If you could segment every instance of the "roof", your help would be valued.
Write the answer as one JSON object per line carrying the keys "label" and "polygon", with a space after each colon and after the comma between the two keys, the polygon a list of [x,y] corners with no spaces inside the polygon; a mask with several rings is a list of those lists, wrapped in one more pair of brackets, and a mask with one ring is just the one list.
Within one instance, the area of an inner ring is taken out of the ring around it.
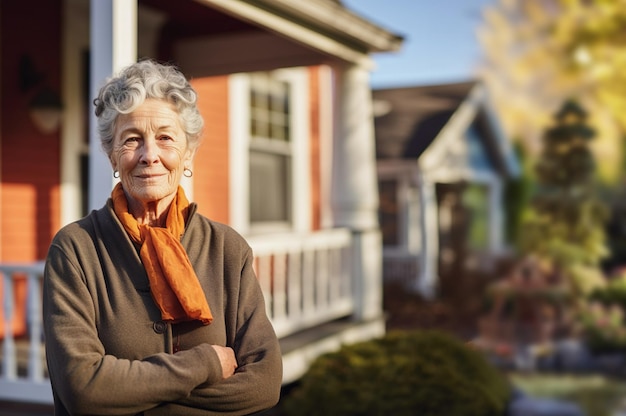
{"label": "roof", "polygon": [[[438,164],[442,162],[443,152],[456,155],[466,154],[465,158],[471,158],[470,154],[460,149],[445,149],[450,146],[460,146],[467,149],[475,145],[468,142],[474,137],[479,137],[489,164],[502,175],[515,176],[519,173],[519,166],[509,141],[504,135],[491,108],[485,86],[476,81],[446,84],[373,90],[374,121],[376,142],[376,153],[378,161],[388,159],[397,160],[424,159],[426,155],[420,159],[428,148],[429,164],[435,163],[435,168],[446,168]],[[476,161],[465,159],[470,165]],[[434,153],[439,155],[433,160]]]}
{"label": "roof", "polygon": [[468,96],[475,82],[459,83],[414,87],[379,89],[373,91],[375,122],[375,135],[377,139],[376,151],[378,159],[391,158],[418,158],[436,137],[454,113]]}

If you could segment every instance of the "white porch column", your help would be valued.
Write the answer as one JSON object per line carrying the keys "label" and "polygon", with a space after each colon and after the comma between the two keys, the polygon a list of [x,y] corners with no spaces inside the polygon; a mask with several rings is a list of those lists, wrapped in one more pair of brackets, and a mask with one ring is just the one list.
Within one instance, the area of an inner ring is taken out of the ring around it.
{"label": "white porch column", "polygon": [[371,91],[369,84],[369,73],[366,68],[356,65],[348,65],[343,67],[337,67],[337,112],[333,156],[333,166],[331,190],[333,221],[335,226],[351,228],[353,235],[353,280],[355,287],[356,309],[354,318],[358,320],[376,319],[382,317],[382,241],[378,221],[378,186],[376,168],[375,147]]}
{"label": "white porch column", "polygon": [[501,253],[503,249],[503,239],[504,215],[502,203],[503,203],[503,184],[499,179],[495,178],[489,182],[489,188],[488,192],[489,204],[488,210],[489,216],[489,239],[488,243],[490,252],[497,254]]}
{"label": "white porch column", "polygon": [[378,229],[378,186],[376,169],[375,148],[371,90],[369,86],[369,74],[366,69],[356,66],[348,66],[337,70],[337,112],[333,158],[332,207],[335,226],[343,226],[356,230],[365,230]]}
{"label": "white porch column", "polygon": [[[95,98],[105,79],[123,67],[136,61],[137,53],[137,0],[90,0],[90,30],[91,42],[90,87],[90,99]],[[90,122],[89,187],[89,209],[96,209],[102,206],[110,194],[114,181],[109,160],[102,150],[96,126],[96,117],[90,108],[91,118]]]}
{"label": "white porch column", "polygon": [[438,208],[436,194],[435,183],[422,175],[419,188],[421,208],[420,213],[421,243],[422,253],[420,258],[419,273],[418,279],[415,283],[414,289],[427,298],[434,297],[438,282],[439,236],[439,229]]}

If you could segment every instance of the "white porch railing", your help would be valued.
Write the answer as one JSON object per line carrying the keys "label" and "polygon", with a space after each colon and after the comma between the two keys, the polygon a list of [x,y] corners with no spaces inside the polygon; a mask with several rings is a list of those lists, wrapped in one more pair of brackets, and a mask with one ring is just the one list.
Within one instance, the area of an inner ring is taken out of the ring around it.
{"label": "white porch railing", "polygon": [[[3,332],[2,337],[2,357],[0,379],[0,400],[7,400],[47,404],[52,403],[52,393],[46,372],[44,355],[41,304],[41,288],[43,269],[43,263],[31,264],[0,264],[0,273],[2,277]],[[26,330],[25,334],[13,334],[14,318],[23,319]],[[25,299],[16,298],[16,286],[25,283]],[[15,312],[24,307],[24,316],[20,316]],[[25,305],[15,304],[25,301]]]}
{"label": "white porch railing", "polygon": [[401,252],[385,251],[383,254],[383,279],[387,282],[397,282],[408,286],[413,285],[417,285],[419,277],[420,258],[419,255]]}
{"label": "white porch railing", "polygon": [[[248,239],[255,253],[255,266],[266,301],[267,311],[280,338],[298,331],[351,314],[354,308],[351,260],[352,238],[348,229],[333,229],[300,236],[288,235],[256,236]],[[3,308],[4,334],[0,333],[1,346],[0,400],[45,404],[51,404],[53,400],[45,365],[41,312],[41,290],[43,263],[38,262],[31,264],[0,264],[2,302]],[[24,315],[26,334],[13,334],[13,320],[20,307],[25,307]],[[26,285],[26,299],[15,299],[15,289],[22,284]]]}
{"label": "white porch railing", "polygon": [[293,333],[319,324],[350,315],[354,308],[354,299],[352,287],[351,245],[352,239],[350,231],[346,229],[332,229],[299,236],[293,234],[252,237],[247,239],[254,251],[256,272],[266,300],[266,308],[278,336],[283,337]]}

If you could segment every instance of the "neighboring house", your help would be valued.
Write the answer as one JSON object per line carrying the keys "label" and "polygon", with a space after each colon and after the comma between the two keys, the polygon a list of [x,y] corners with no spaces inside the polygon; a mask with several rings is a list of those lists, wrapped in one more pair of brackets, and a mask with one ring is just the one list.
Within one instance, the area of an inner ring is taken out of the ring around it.
{"label": "neighboring house", "polygon": [[374,102],[376,146],[380,199],[380,222],[384,244],[383,252],[385,280],[401,280],[410,289],[429,297],[436,295],[440,276],[473,267],[486,267],[506,249],[503,237],[503,187],[506,180],[519,174],[519,167],[510,143],[503,133],[489,102],[487,91],[481,83],[473,81],[453,84],[374,90]]}
{"label": "neighboring house", "polygon": [[173,62],[189,75],[200,96],[200,107],[207,123],[204,143],[197,155],[192,177],[183,183],[190,200],[197,201],[202,214],[233,226],[248,239],[256,254],[256,268],[283,351],[285,384],[302,376],[313,358],[340,345],[383,335],[384,327],[382,308],[382,246],[377,214],[378,204],[374,132],[369,72],[372,67],[371,53],[393,51],[400,47],[403,39],[349,11],[336,0],[35,0],[0,2],[1,81],[0,134],[0,264],[3,309],[1,313],[2,360],[0,378],[0,399],[51,404],[52,397],[43,362],[41,339],[40,274],[50,240],[60,227],[103,205],[114,184],[111,168],[98,143],[91,102],[105,77],[142,56]]}

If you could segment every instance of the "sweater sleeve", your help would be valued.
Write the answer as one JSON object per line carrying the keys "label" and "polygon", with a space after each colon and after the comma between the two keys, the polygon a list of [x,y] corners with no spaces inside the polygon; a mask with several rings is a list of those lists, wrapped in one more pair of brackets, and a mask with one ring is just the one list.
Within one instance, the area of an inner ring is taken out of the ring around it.
{"label": "sweater sleeve", "polygon": [[[44,329],[48,369],[55,397],[70,414],[80,415],[84,414],[93,415],[135,414],[155,407],[162,403],[185,399],[197,386],[214,383],[221,378],[221,367],[216,353],[209,344],[203,344],[178,354],[156,353],[143,359],[129,360],[105,354],[105,349],[98,336],[95,307],[92,297],[86,285],[83,270],[76,258],[53,243],[49,252],[44,273],[43,300]],[[197,362],[203,362],[207,365],[198,366]]]}
{"label": "sweater sleeve", "polygon": [[[174,410],[181,405],[191,407],[184,412],[188,415],[200,414],[241,415],[252,414],[272,407],[278,402],[282,380],[282,357],[278,341],[270,321],[267,316],[263,296],[252,266],[252,252],[248,250],[240,278],[239,293],[234,297],[237,301],[235,338],[233,347],[238,363],[238,368],[233,376],[214,384],[206,383],[194,389],[189,396],[168,407],[158,409],[145,415],[176,414]],[[199,408],[204,411],[195,413]]]}

